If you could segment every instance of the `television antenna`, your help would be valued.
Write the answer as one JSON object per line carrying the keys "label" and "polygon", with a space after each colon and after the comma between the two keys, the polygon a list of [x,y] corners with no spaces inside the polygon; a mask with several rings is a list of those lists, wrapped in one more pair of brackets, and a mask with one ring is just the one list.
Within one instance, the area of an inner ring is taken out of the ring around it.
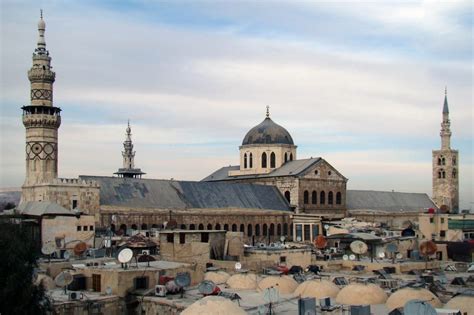
{"label": "television antenna", "polygon": [[280,240],[283,244],[285,242],[286,238],[286,237],[282,235],[280,238]]}
{"label": "television antenna", "polygon": [[54,280],[56,285],[59,287],[64,287],[65,293],[66,295],[67,293],[67,286],[73,282],[73,278],[71,274],[69,272],[65,271],[63,271],[56,276]]}
{"label": "television antenna", "polygon": [[397,253],[396,256],[397,259],[400,260],[404,257],[403,256],[401,253]]}
{"label": "television antenna", "polygon": [[273,309],[273,304],[278,302],[279,300],[279,292],[276,287],[271,287],[267,289],[266,288],[264,295],[264,300],[267,305],[268,303],[269,312],[266,314],[274,314]]}
{"label": "television antenna", "polygon": [[[118,253],[118,257],[117,258],[124,268],[125,269],[127,269],[127,263],[130,262],[133,257],[133,251],[129,248],[124,248]],[[126,265],[123,265],[124,264]]]}

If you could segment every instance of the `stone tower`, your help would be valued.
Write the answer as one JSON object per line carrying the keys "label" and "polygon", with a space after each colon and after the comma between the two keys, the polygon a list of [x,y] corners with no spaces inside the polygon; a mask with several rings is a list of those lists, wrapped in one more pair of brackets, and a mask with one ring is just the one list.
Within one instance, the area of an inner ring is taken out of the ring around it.
{"label": "stone tower", "polygon": [[445,97],[444,101],[440,136],[441,138],[441,150],[433,150],[432,155],[433,175],[432,173],[433,183],[433,200],[440,209],[444,211],[459,212],[459,166],[458,151],[451,149],[450,144],[451,135],[448,103],[447,98],[447,91],[445,91]]}
{"label": "stone tower", "polygon": [[147,173],[142,172],[140,168],[135,168],[134,163],[135,151],[133,151],[133,144],[131,138],[131,128],[129,122],[126,129],[126,139],[124,142],[124,151],[122,151],[123,161],[123,168],[119,168],[119,170],[113,174],[117,174],[120,177],[135,178],[141,178],[142,175]]}
{"label": "stone tower", "polygon": [[60,108],[53,106],[53,84],[55,80],[55,72],[52,71],[51,62],[51,58],[47,49],[44,36],[45,32],[45,24],[42,15],[38,24],[38,29],[39,35],[36,49],[33,54],[33,64],[31,68],[28,72],[28,76],[31,85],[30,92],[30,97],[31,101],[30,105],[22,107],[23,113],[23,123],[26,129],[26,176],[24,186],[28,186],[50,182],[58,177],[58,129],[61,123]]}

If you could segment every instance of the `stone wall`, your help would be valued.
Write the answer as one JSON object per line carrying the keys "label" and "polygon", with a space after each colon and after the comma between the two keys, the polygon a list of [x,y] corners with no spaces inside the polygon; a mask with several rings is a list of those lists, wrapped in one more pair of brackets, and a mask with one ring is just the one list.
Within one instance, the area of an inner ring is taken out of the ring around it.
{"label": "stone wall", "polygon": [[49,241],[55,242],[56,239],[61,239],[66,249],[72,249],[79,242],[85,242],[90,247],[92,247],[94,243],[95,225],[94,217],[89,215],[81,215],[80,217],[72,216],[44,216],[41,221],[41,239],[43,244]]}
{"label": "stone wall", "polygon": [[459,209],[459,161],[458,150],[434,150],[432,163],[433,167],[432,179],[433,187],[433,200],[438,207],[442,208],[446,207],[446,210],[457,212]]}

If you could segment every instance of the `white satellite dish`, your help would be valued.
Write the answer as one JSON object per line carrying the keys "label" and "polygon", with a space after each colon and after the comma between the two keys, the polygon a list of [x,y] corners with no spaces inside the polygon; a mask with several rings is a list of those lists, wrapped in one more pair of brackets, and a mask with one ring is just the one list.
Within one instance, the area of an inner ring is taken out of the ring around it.
{"label": "white satellite dish", "polygon": [[350,254],[352,255],[349,255],[349,259],[352,261],[356,259],[356,256],[354,254]]}
{"label": "white satellite dish", "polygon": [[118,259],[120,263],[128,263],[133,257],[133,251],[129,248],[125,248],[121,250],[118,255]]}
{"label": "white satellite dish", "polygon": [[330,226],[326,224],[325,226],[324,224],[324,229],[327,230],[328,230]]}
{"label": "white satellite dish", "polygon": [[56,251],[56,244],[54,242],[50,241],[49,241],[45,243],[42,248],[41,251],[44,255],[50,255]]}
{"label": "white satellite dish", "polygon": [[349,260],[349,256],[347,255],[343,255],[343,257],[342,257],[344,261],[345,261]]}
{"label": "white satellite dish", "polygon": [[65,260],[69,260],[71,255],[69,251],[65,251],[63,255],[63,256]]}
{"label": "white satellite dish", "polygon": [[109,286],[108,286],[105,291],[106,293],[106,295],[112,295],[113,291],[111,287]]}
{"label": "white satellite dish", "polygon": [[362,241],[358,240],[354,241],[350,244],[351,251],[357,254],[364,254],[367,252],[368,248],[367,244]]}
{"label": "white satellite dish", "polygon": [[235,270],[237,270],[237,271],[241,270],[242,266],[240,262],[236,262],[235,265]]}
{"label": "white satellite dish", "polygon": [[400,253],[397,253],[396,256],[397,259],[402,259],[403,257],[404,256]]}
{"label": "white satellite dish", "polygon": [[111,219],[114,223],[115,221],[116,223],[117,217],[116,215],[112,215],[111,218]]}
{"label": "white satellite dish", "polygon": [[54,280],[56,285],[59,287],[65,287],[72,283],[73,279],[72,275],[68,272],[67,271],[63,271],[56,276]]}
{"label": "white satellite dish", "polygon": [[285,236],[281,236],[280,239],[281,242],[283,243],[285,240],[286,239]]}
{"label": "white satellite dish", "polygon": [[298,235],[296,239],[299,243],[301,241],[301,237],[299,236]]}
{"label": "white satellite dish", "polygon": [[383,259],[385,257],[385,253],[383,252],[379,252],[378,255],[378,257]]}

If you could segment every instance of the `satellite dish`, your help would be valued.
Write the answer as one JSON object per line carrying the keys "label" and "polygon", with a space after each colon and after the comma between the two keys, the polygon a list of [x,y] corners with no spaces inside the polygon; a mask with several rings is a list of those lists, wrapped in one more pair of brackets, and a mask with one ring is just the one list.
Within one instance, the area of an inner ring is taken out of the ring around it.
{"label": "satellite dish", "polygon": [[402,260],[403,256],[401,253],[397,253],[396,256],[396,258],[400,260],[401,258]]}
{"label": "satellite dish", "polygon": [[349,255],[349,259],[352,261],[356,259],[356,256],[354,254],[350,254],[352,255]]}
{"label": "satellite dish", "polygon": [[69,252],[70,251],[65,251],[63,255],[64,259],[69,260],[71,255]]}
{"label": "satellite dish", "polygon": [[118,254],[118,259],[120,263],[128,263],[133,257],[133,251],[129,248],[123,248]]}
{"label": "satellite dish", "polygon": [[301,241],[301,237],[299,236],[298,235],[296,239],[299,243]]}
{"label": "satellite dish", "polygon": [[420,251],[421,255],[426,256],[430,256],[436,253],[437,249],[437,244],[432,241],[426,241],[420,244]]}
{"label": "satellite dish", "polygon": [[87,244],[84,242],[79,242],[74,246],[73,251],[76,256],[80,256],[84,254],[85,251],[86,253],[87,248]]}
{"label": "satellite dish", "polygon": [[55,277],[55,284],[59,287],[65,287],[72,283],[73,282],[73,278],[71,274],[69,272],[65,271],[64,271],[60,273]]}
{"label": "satellite dish", "polygon": [[178,273],[175,279],[175,283],[180,287],[186,287],[190,285],[191,283],[191,278],[189,273],[187,272],[181,272],[179,273]]}
{"label": "satellite dish", "polygon": [[106,293],[106,295],[112,295],[113,291],[111,287],[109,286],[108,286],[105,291]]}
{"label": "satellite dish", "polygon": [[368,248],[367,244],[362,241],[356,240],[357,241],[353,241],[350,245],[351,251],[357,254],[364,254],[367,252]]}
{"label": "satellite dish", "polygon": [[326,224],[325,226],[324,224],[324,229],[327,230],[328,230],[330,226]]}
{"label": "satellite dish", "polygon": [[281,236],[280,239],[281,242],[283,243],[285,241],[286,237],[285,236]]}
{"label": "satellite dish", "polygon": [[42,248],[41,251],[44,255],[50,255],[56,251],[56,244],[54,242],[50,241],[49,241],[45,243]]}
{"label": "satellite dish", "polygon": [[241,270],[242,266],[240,262],[236,262],[238,263],[235,263],[235,270]]}
{"label": "satellite dish", "polygon": [[418,300],[409,300],[404,306],[404,314],[409,315],[421,314],[426,315],[437,315],[437,313],[435,309],[428,303],[424,301]]}
{"label": "satellite dish", "polygon": [[214,282],[207,280],[205,280],[201,282],[198,287],[198,291],[202,294],[206,296],[208,295],[212,295],[217,293],[221,291],[220,290]]}
{"label": "satellite dish", "polygon": [[112,215],[111,218],[111,219],[114,223],[115,221],[116,223],[117,217],[116,215]]}
{"label": "satellite dish", "polygon": [[372,235],[376,235],[376,231],[371,231],[370,234]]}
{"label": "satellite dish", "polygon": [[315,241],[314,240],[315,245],[318,249],[322,249],[326,248],[327,244],[327,239],[322,235],[318,235]]}
{"label": "satellite dish", "polygon": [[385,253],[383,252],[379,252],[378,255],[379,258],[383,259],[385,257]]}
{"label": "satellite dish", "polygon": [[389,243],[386,247],[387,252],[392,253],[398,252],[398,248],[397,244],[393,243]]}
{"label": "satellite dish", "polygon": [[260,243],[259,242],[258,247],[262,248],[266,247],[264,243]]}
{"label": "satellite dish", "polygon": [[345,261],[349,260],[349,256],[347,255],[343,255],[343,257],[342,257],[344,261]]}

